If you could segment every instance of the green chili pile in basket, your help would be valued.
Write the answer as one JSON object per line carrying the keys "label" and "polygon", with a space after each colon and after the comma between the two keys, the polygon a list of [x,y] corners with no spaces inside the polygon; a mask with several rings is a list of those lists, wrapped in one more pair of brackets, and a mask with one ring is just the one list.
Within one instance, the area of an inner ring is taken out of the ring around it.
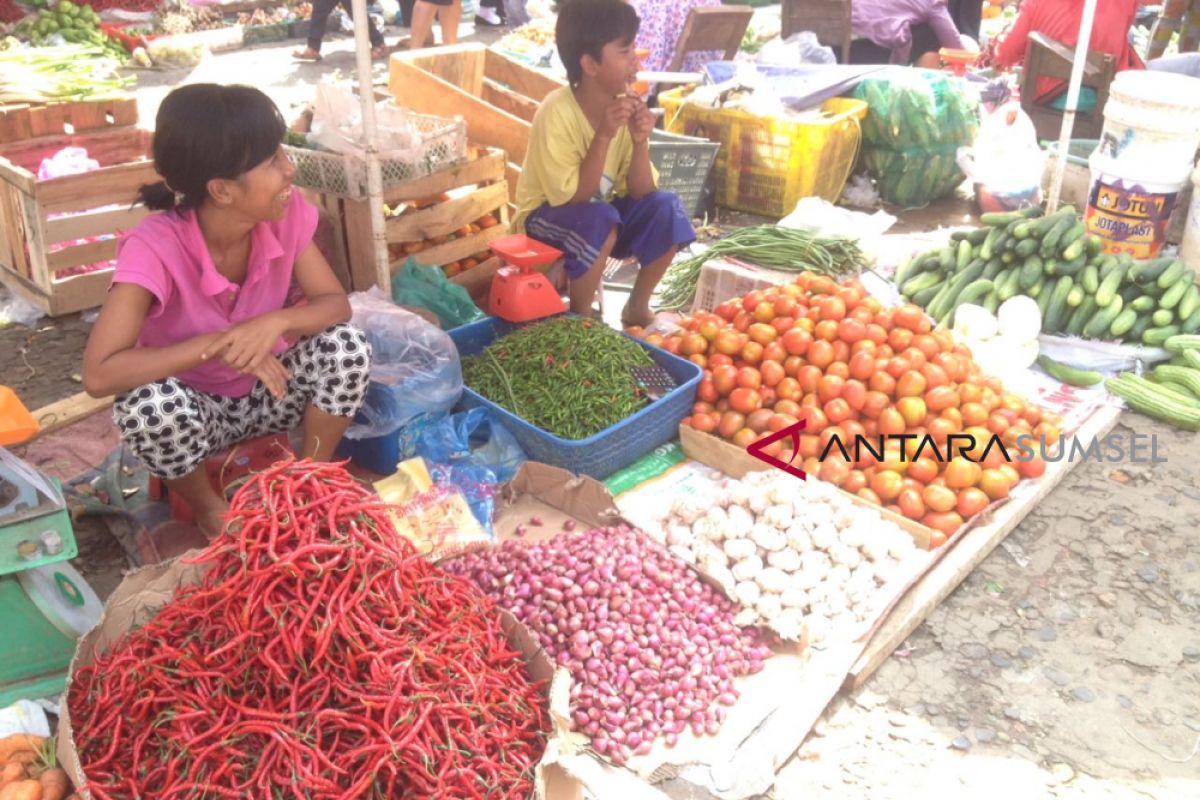
{"label": "green chili pile in basket", "polygon": [[645,407],[649,401],[631,373],[633,368],[655,364],[646,351],[634,341],[597,321],[575,317],[562,317],[530,325],[497,340],[479,354],[461,359],[465,385],[530,423],[563,439],[585,439],[614,425]]}
{"label": "green chili pile in basket", "polygon": [[690,307],[695,296],[703,265],[710,260],[724,255],[776,270],[794,272],[810,271],[836,277],[860,272],[867,260],[859,247],[857,239],[837,236],[822,236],[806,230],[783,228],[772,225],[761,225],[736,230],[714,243],[706,251],[674,263],[664,277],[655,307],[659,310],[682,310]]}

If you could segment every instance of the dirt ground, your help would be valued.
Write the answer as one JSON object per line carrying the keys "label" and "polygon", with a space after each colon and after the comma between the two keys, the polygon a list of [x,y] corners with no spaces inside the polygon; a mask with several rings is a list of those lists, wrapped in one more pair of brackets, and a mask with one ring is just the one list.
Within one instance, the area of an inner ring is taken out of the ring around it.
{"label": "dirt ground", "polygon": [[[1200,546],[1194,534],[1200,521],[1200,493],[1192,458],[1200,436],[1180,433],[1135,414],[1125,414],[1117,431],[1157,435],[1168,464],[1081,464],[929,618],[863,688],[835,702],[798,754],[782,770],[770,798],[908,798],[918,796],[988,798],[1200,798]],[[307,102],[321,75],[354,70],[350,39],[329,39],[320,65],[297,65],[288,56],[296,41],[213,57],[192,71],[141,72],[140,106],[147,125],[168,88],[182,81],[244,81],[251,75],[290,118]],[[80,391],[77,374],[88,325],[77,315],[0,330],[0,373],[32,409]],[[97,520],[84,520],[77,531],[82,555],[75,562],[103,597],[120,581],[121,549]],[[917,231],[962,223],[971,211],[967,200],[956,198],[904,216],[895,231]]]}

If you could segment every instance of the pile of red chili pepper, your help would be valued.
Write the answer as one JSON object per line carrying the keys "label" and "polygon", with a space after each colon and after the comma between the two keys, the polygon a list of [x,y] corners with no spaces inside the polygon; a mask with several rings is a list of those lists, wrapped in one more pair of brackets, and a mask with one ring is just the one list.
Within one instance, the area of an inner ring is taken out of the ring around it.
{"label": "pile of red chili pepper", "polygon": [[496,606],[473,586],[425,562],[389,523],[386,506],[336,465],[287,460],[254,477],[233,498],[225,533],[197,558],[206,570],[198,583],[181,589],[155,616],[74,675],[67,695],[80,761],[92,795],[99,800],[122,798],[524,798],[532,795],[534,770],[544,751],[549,723],[544,707],[544,687],[528,679],[523,658],[508,645]]}

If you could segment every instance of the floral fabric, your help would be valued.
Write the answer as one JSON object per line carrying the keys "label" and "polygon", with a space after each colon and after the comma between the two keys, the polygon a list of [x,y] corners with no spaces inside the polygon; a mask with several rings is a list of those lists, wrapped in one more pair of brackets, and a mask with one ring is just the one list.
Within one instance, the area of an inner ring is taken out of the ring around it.
{"label": "floral fabric", "polygon": [[[650,55],[641,62],[645,71],[665,71],[670,67],[689,12],[692,8],[721,6],[721,0],[630,0],[630,4],[636,9],[641,19],[640,27],[636,42],[637,47],[650,50]],[[723,59],[724,53],[716,51],[690,53],[685,59],[682,71],[699,71],[707,62]]]}

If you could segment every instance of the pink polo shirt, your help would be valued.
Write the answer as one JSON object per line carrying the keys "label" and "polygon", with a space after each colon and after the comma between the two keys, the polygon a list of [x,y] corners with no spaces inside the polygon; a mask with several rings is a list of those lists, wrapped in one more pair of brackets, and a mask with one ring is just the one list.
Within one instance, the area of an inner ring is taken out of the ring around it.
{"label": "pink polo shirt", "polygon": [[[200,335],[224,330],[235,324],[284,307],[296,259],[313,238],[318,218],[317,210],[295,190],[286,213],[278,222],[260,223],[253,230],[246,278],[240,286],[218,273],[204,241],[194,211],[173,211],[148,215],[120,241],[113,282],[133,283],[148,290],[155,298],[147,314],[137,343],[142,347],[163,347]],[[237,398],[250,392],[258,379],[212,361],[174,376],[200,391]],[[281,338],[272,351],[281,354],[286,346]]]}

